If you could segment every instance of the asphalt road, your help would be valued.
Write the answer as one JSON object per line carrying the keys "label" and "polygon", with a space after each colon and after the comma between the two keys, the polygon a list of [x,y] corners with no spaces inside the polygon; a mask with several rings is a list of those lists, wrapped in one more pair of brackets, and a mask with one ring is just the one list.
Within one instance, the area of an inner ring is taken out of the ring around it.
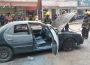
{"label": "asphalt road", "polygon": [[[69,52],[59,51],[58,55],[56,55],[56,56],[51,53],[51,51],[45,51],[32,53],[24,54],[16,55],[13,60],[5,63],[0,63],[0,65],[90,65],[90,33],[89,35],[89,39],[85,40],[84,39],[84,44],[80,45],[77,49],[74,50]],[[71,30],[78,32],[76,33],[80,33],[81,28],[81,24],[80,23],[78,24],[74,24],[70,25],[70,29],[73,29]]]}

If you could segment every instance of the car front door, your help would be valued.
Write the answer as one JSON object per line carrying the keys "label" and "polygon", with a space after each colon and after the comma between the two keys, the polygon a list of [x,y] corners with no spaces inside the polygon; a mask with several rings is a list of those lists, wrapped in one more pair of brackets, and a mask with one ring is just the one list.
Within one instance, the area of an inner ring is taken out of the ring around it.
{"label": "car front door", "polygon": [[11,27],[9,27],[13,29],[9,29],[7,33],[10,32],[11,33],[12,31],[12,34],[8,34],[6,35],[7,39],[7,40],[9,43],[10,44],[14,47],[16,52],[18,53],[23,52],[29,52],[33,50],[33,40],[32,33],[30,31],[30,29],[29,29],[27,24],[19,24],[15,25]]}
{"label": "car front door", "polygon": [[50,31],[52,34],[52,44],[51,42],[52,49],[52,53],[56,55],[58,53],[59,47],[59,39],[57,34],[53,27],[50,25],[48,25],[48,27]]}

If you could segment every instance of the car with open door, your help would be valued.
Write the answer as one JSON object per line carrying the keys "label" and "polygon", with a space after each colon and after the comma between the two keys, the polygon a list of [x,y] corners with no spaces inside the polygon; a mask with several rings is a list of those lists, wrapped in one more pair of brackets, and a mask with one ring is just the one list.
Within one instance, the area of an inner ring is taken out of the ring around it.
{"label": "car with open door", "polygon": [[16,54],[31,52],[36,51],[44,50],[48,49],[52,49],[52,52],[55,54],[57,54],[59,45],[59,40],[57,35],[55,31],[52,27],[51,25],[46,25],[40,22],[36,21],[14,21],[16,22],[12,22],[5,25],[0,28],[0,62],[4,62],[8,61]]}
{"label": "car with open door", "polygon": [[[73,44],[75,43],[70,43],[71,41],[73,42],[72,40],[73,38],[71,37],[75,34],[70,34],[70,32],[66,33],[65,32],[61,32],[61,31],[68,22],[73,16],[75,14],[65,14],[69,16],[68,17],[70,17],[69,19],[67,18],[67,21],[65,18],[63,21],[63,18],[64,18],[68,16],[63,16],[63,17],[62,20],[58,22],[54,23],[56,24],[58,23],[59,32],[57,33],[52,25],[48,24],[45,24],[40,21],[17,21],[13,22],[15,21],[9,23],[5,25],[0,28],[0,62],[5,62],[11,60],[14,55],[17,54],[30,52],[44,50],[50,49],[52,50],[52,54],[53,53],[56,55],[57,54],[59,49],[64,48],[62,49],[67,49],[67,50],[75,47],[72,47],[75,45]],[[77,37],[81,39],[82,40],[78,40],[79,44],[83,43],[81,42],[83,41],[81,36],[77,34],[74,37],[77,35]]]}

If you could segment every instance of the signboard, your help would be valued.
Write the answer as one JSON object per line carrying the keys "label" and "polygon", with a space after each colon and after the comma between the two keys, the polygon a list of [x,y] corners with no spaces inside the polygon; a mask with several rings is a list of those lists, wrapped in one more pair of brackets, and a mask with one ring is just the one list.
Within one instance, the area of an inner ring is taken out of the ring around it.
{"label": "signboard", "polygon": [[78,0],[78,7],[90,7],[90,0]]}

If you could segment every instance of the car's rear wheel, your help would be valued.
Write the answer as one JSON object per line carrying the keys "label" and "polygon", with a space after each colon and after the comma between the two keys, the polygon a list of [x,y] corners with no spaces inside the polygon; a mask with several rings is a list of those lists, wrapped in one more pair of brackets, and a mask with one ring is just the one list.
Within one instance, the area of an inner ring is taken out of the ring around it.
{"label": "car's rear wheel", "polygon": [[13,56],[13,53],[12,49],[6,46],[1,46],[0,49],[0,62],[6,62],[10,60]]}
{"label": "car's rear wheel", "polygon": [[74,39],[70,38],[69,38],[65,40],[62,46],[62,49],[65,51],[70,51],[76,48],[77,45]]}

